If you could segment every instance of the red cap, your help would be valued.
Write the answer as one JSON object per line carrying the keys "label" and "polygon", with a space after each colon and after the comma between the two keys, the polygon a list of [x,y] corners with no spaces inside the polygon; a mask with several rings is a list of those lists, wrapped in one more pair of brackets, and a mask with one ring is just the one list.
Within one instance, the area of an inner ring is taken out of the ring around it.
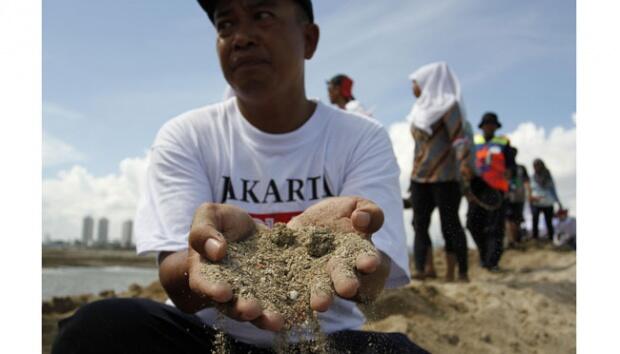
{"label": "red cap", "polygon": [[350,77],[340,74],[335,76],[327,82],[340,88],[340,92],[341,96],[347,99],[353,99],[352,89],[353,85],[353,81]]}

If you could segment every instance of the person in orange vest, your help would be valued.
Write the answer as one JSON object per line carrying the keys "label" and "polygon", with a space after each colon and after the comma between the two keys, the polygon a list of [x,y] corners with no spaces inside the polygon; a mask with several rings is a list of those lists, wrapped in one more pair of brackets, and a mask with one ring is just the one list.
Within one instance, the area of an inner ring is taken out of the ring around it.
{"label": "person in orange vest", "polygon": [[510,154],[510,143],[508,138],[504,136],[496,136],[495,133],[501,126],[496,113],[488,112],[483,115],[479,127],[484,133],[474,137],[476,167],[479,175],[488,187],[488,193],[493,193],[497,195],[498,204],[490,206],[475,200],[470,200],[467,218],[467,228],[471,233],[479,252],[481,266],[491,271],[499,271],[499,263],[503,250],[503,244],[505,228],[505,210],[504,195],[509,189],[509,183],[507,177],[507,170],[514,167],[514,154]]}

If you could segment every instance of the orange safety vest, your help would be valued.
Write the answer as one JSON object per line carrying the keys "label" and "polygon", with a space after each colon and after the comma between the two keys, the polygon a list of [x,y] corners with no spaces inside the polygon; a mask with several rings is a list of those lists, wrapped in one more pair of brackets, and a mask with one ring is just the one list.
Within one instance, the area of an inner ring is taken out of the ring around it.
{"label": "orange safety vest", "polygon": [[505,176],[506,168],[506,160],[503,151],[505,146],[509,144],[508,138],[501,136],[492,138],[488,143],[481,134],[474,137],[476,153],[476,166],[481,176],[489,185],[495,189],[507,192],[509,189],[509,183]]}

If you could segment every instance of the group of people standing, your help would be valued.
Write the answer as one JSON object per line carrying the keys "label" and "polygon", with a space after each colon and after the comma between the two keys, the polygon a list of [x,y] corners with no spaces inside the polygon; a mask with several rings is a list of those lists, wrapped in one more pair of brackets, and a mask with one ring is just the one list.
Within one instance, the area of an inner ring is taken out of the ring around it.
{"label": "group of people standing", "polygon": [[[551,174],[542,159],[536,159],[533,164],[534,171],[533,178],[529,177],[526,167],[516,163],[517,148],[512,146],[508,137],[495,134],[502,126],[496,113],[488,112],[483,115],[478,126],[480,133],[475,135],[467,118],[459,79],[445,62],[436,62],[421,67],[409,76],[416,100],[407,118],[410,123],[412,136],[415,144],[413,168],[409,190],[410,196],[404,200],[404,207],[413,209],[414,253],[415,270],[412,278],[420,280],[437,277],[434,265],[432,244],[429,232],[432,212],[438,208],[444,241],[447,270],[444,278],[448,281],[468,281],[468,250],[466,234],[459,216],[459,210],[462,197],[466,197],[468,204],[466,227],[470,232],[478,250],[481,266],[492,272],[499,271],[499,263],[504,250],[505,236],[508,235],[508,247],[514,247],[523,240],[521,226],[524,221],[524,205],[529,201],[532,217],[532,238],[539,239],[539,223],[540,213],[544,215],[549,240],[554,234],[553,216],[555,203],[559,205],[560,214],[566,214],[559,200]],[[340,74],[328,81],[328,91],[331,103],[343,109],[364,115],[371,116],[352,95],[353,80],[346,75]]]}

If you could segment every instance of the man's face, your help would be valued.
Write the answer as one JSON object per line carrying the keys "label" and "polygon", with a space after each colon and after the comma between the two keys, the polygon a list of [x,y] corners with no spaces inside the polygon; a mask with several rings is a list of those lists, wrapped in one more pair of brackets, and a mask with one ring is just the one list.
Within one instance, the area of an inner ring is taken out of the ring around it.
{"label": "man's face", "polygon": [[485,136],[493,136],[495,132],[498,128],[496,124],[492,123],[487,123],[482,126],[482,130]]}
{"label": "man's face", "polygon": [[330,101],[332,104],[336,104],[339,100],[341,96],[340,93],[340,87],[329,82],[328,87],[328,93]]}
{"label": "man's face", "polygon": [[229,1],[219,1],[214,13],[214,23],[217,33],[217,50],[223,74],[238,95],[243,98],[259,98],[269,96],[279,90],[289,90],[296,82],[303,85],[304,67],[304,60],[312,57],[318,41],[318,27],[303,20],[298,5],[291,0],[231,0]]}

